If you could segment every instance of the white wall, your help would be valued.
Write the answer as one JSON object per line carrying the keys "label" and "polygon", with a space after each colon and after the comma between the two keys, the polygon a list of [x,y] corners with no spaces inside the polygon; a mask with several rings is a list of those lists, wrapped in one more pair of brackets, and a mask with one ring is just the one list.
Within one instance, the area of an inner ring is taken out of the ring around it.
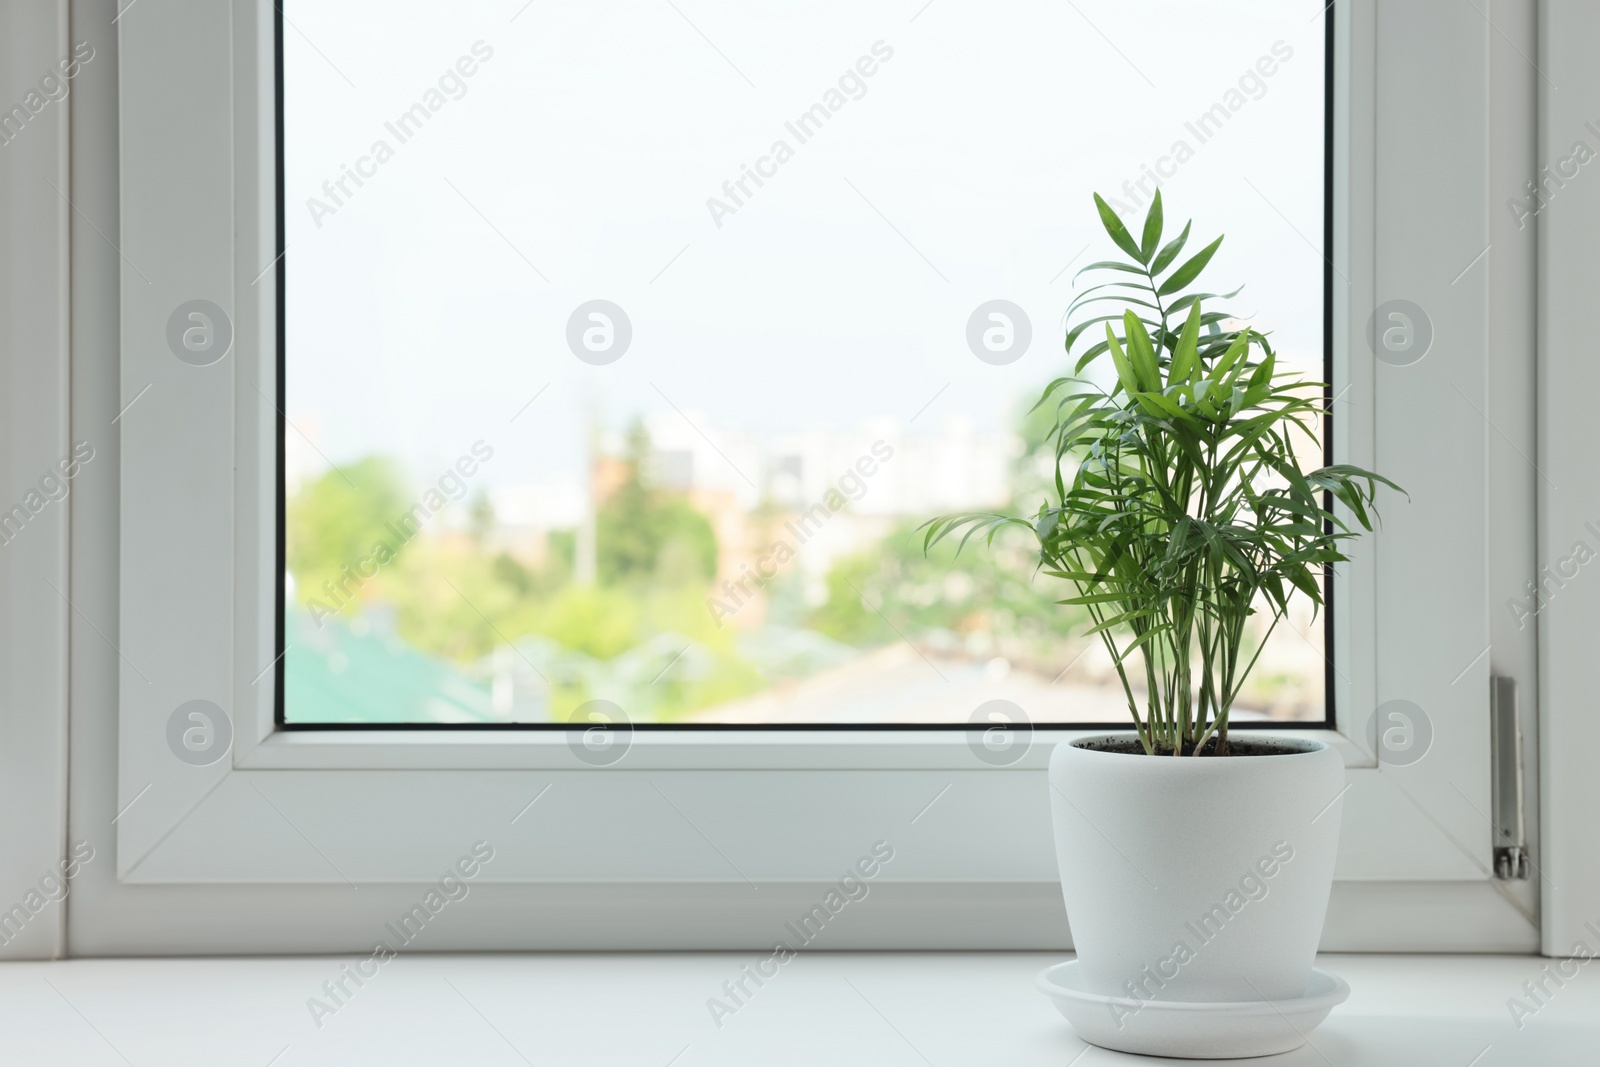
{"label": "white wall", "polygon": [[38,888],[41,880],[60,874],[65,831],[68,586],[66,546],[71,496],[60,500],[57,481],[38,486],[68,452],[68,299],[67,242],[70,218],[66,155],[69,108],[53,81],[41,92],[39,83],[68,52],[66,0],[9,0],[0,6],[0,122],[12,118],[0,136],[0,520],[20,506],[0,538],[0,814],[0,958],[48,958],[62,953],[65,907]]}

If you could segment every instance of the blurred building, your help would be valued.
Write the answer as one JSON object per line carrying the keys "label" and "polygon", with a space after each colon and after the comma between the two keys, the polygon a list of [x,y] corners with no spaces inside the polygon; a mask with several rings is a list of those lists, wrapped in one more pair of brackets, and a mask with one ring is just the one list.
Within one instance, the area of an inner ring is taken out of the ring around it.
{"label": "blurred building", "polygon": [[[871,548],[899,524],[953,510],[1004,506],[1008,502],[1014,464],[1021,452],[1021,440],[1009,430],[985,431],[960,416],[913,430],[894,420],[877,420],[849,430],[823,429],[765,437],[719,427],[697,411],[664,411],[645,416],[643,424],[651,445],[642,476],[651,487],[681,494],[710,521],[719,547],[717,585],[743,580],[747,590],[757,584],[752,575],[795,574],[802,581],[806,603],[817,604],[826,598],[825,576],[839,559]],[[529,483],[498,486],[489,495],[497,521],[496,544],[534,567],[545,562],[551,530],[592,530],[592,513],[626,480],[625,439],[620,433],[600,431],[590,434],[588,483]],[[758,627],[765,618],[765,594],[741,599],[738,626]],[[776,564],[778,542],[787,542],[792,559]]]}

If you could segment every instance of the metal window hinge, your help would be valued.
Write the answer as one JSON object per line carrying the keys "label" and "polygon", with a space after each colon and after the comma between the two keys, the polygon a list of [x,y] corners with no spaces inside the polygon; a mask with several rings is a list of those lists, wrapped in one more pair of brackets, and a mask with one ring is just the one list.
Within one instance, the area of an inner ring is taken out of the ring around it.
{"label": "metal window hinge", "polygon": [[1525,832],[1522,739],[1517,705],[1516,682],[1511,677],[1491,677],[1491,777],[1493,822],[1492,827],[1495,874],[1499,880],[1522,880],[1528,878],[1529,865]]}

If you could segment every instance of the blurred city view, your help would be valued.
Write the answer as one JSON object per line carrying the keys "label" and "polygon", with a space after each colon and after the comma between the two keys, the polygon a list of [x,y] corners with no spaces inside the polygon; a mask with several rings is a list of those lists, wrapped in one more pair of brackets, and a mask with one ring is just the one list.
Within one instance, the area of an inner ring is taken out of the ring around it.
{"label": "blurred city view", "polygon": [[[932,514],[963,508],[1005,508],[1040,496],[1051,456],[1037,450],[1043,421],[1020,419],[1017,432],[981,433],[956,418],[923,435],[885,421],[852,434],[819,432],[765,441],[704,426],[706,438],[673,414],[634,421],[624,433],[593,433],[587,490],[529,483],[474,489],[459,465],[422,487],[392,459],[373,457],[296,478],[290,488],[287,527],[291,597],[286,625],[288,707],[300,722],[564,722],[590,699],[611,700],[637,722],[760,723],[963,722],[985,700],[1010,699],[1037,721],[1120,721],[1128,717],[1122,693],[1100,640],[1074,636],[1087,625],[1081,609],[1056,606],[1064,587],[1035,573],[1036,558],[1025,534],[995,550],[938,548],[925,559],[916,526]],[[1240,710],[1285,720],[1322,717],[1321,629],[1305,610],[1274,635]],[[444,505],[420,523],[407,522],[433,493]],[[315,452],[291,439],[288,452],[313,471]]]}
{"label": "blurred city view", "polygon": [[[1171,233],[1194,217],[1194,247],[1226,233],[1205,279],[1272,336],[1282,366],[1322,375],[1323,35],[1317,0],[1232,0],[1222,3],[1013,0],[915,9],[884,0],[696,0],[691,27],[671,4],[535,5],[509,23],[503,4],[393,0],[383,21],[352,0],[299,8],[284,41],[286,599],[283,708],[287,723],[564,723],[589,700],[610,701],[636,723],[965,723],[982,703],[1007,699],[1036,722],[1125,722],[1129,716],[1109,658],[1057,581],[1038,576],[1027,537],[923,557],[918,524],[959,509],[1037,511],[1050,477],[1045,417],[1028,413],[1044,384],[1069,370],[1062,319],[1084,265],[1116,253],[1096,220],[1090,193],[1102,190],[1135,225],[1159,180]],[[1319,721],[1324,715],[1323,625],[1303,605],[1264,649],[1238,715]],[[996,360],[969,342],[969,318],[992,301],[1019,309],[1032,342]],[[603,305],[627,317],[617,350],[597,359],[572,343],[583,309]],[[1249,161],[1259,143],[1276,146],[1270,168]]]}

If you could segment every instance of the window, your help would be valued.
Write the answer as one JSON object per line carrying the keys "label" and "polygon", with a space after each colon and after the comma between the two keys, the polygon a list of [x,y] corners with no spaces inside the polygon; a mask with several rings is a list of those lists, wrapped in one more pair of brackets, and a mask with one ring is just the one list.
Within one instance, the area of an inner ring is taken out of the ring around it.
{"label": "window", "polygon": [[[384,438],[338,440],[335,427],[357,421],[309,420],[314,402],[378,411],[372,425],[394,418],[378,390],[408,388],[406,374],[313,388],[316,366],[301,370],[295,306],[306,261],[338,262],[336,230],[431,178],[429,152],[509,151],[477,144],[522,26],[556,7],[474,4],[485,29],[428,43],[418,82],[373,97],[370,118],[381,131],[449,68],[467,85],[299,246],[278,208],[277,119],[285,118],[285,179],[295,165],[295,81],[277,79],[276,4],[174,7],[139,3],[118,21],[116,101],[75,90],[87,116],[116,114],[116,144],[96,140],[72,161],[74,200],[121,207],[116,257],[95,261],[84,308],[112,305],[92,280],[120,268],[120,352],[82,336],[71,387],[117,421],[117,462],[91,469],[73,492],[82,532],[102,552],[74,561],[72,596],[89,617],[120,614],[115,647],[84,629],[74,643],[73,827],[101,840],[115,826],[115,866],[89,867],[72,910],[76,950],[357,949],[395,904],[485,837],[497,846],[491,880],[473,898],[481,903],[436,947],[710,947],[757,944],[876,838],[897,846],[875,898],[879,916],[838,946],[1063,945],[1057,877],[1045,806],[1038,802],[1049,748],[1079,724],[1048,723],[997,767],[969,746],[968,730],[656,724],[600,761],[577,739],[583,730],[436,727],[286,729],[276,718],[280,653],[276,608],[283,591],[278,460],[280,411],[341,466],[394,450]],[[1526,682],[1534,661],[1533,633],[1500,609],[1503,591],[1522,588],[1535,541],[1526,460],[1535,449],[1522,405],[1532,403],[1532,294],[1504,281],[1516,222],[1491,208],[1528,148],[1484,114],[1532,114],[1536,76],[1472,5],[1332,5],[1332,193],[1308,177],[1304,200],[1262,182],[1283,179],[1298,189],[1299,155],[1278,150],[1319,123],[1299,109],[1236,154],[1203,166],[1234,166],[1279,210],[1263,212],[1262,197],[1237,184],[1211,209],[1170,189],[1173,213],[1242,240],[1277,225],[1266,282],[1298,295],[1279,314],[1316,352],[1319,294],[1331,310],[1334,456],[1385,471],[1412,493],[1388,510],[1381,533],[1333,577],[1331,722],[1307,725],[1345,755],[1349,785],[1327,944],[1331,948],[1508,949],[1529,946],[1536,884],[1492,881],[1488,692],[1492,672]],[[704,203],[731,175],[720,164],[685,211],[706,211],[704,242],[661,232],[664,250],[633,282],[645,296],[588,286],[582,259],[544,262],[530,237],[549,231],[523,212],[541,199],[445,173],[465,197],[441,187],[406,222],[458,240],[463,260],[502,259],[449,337],[461,336],[469,368],[513,289],[528,362],[472,390],[508,397],[508,425],[520,406],[551,382],[512,428],[539,412],[556,424],[556,375],[539,378],[536,344],[550,344],[573,380],[612,381],[616,402],[600,410],[597,454],[626,458],[632,360],[738,462],[729,446],[741,409],[716,406],[714,389],[680,402],[677,381],[691,382],[694,351],[663,347],[672,330],[725,322],[731,343],[766,318],[736,307],[725,319],[693,306],[717,249],[710,236],[750,243],[809,176],[850,151],[908,90],[917,36],[968,16],[942,3],[893,12],[887,6],[853,15],[840,49],[799,96],[760,110],[755,146],[813,102],[880,39],[896,49],[805,148],[716,230]],[[944,263],[917,189],[959,189],[966,170],[909,182],[905,209],[860,172],[823,186],[846,233],[819,223],[804,238],[853,252],[838,270],[876,264],[881,284],[930,302],[918,314],[958,326],[948,375],[930,354],[905,359],[928,388],[863,389],[839,403],[909,396],[892,412],[917,434],[938,411],[980,420],[1009,410],[972,382],[1012,382],[1024,396],[1049,352],[1075,245],[1038,277],[1031,228],[953,248]],[[964,326],[980,299],[954,265],[984,253],[1035,289],[1009,295],[984,288],[982,299],[1011,299],[1033,319],[1033,349],[997,367],[963,353]],[[678,4],[757,86],[776,93],[744,51],[833,57],[821,29],[799,19],[711,23],[704,12]],[[1084,4],[1068,39],[1102,43],[1095,55],[1115,69],[1117,48],[1148,70],[1162,64],[1159,21]],[[635,330],[623,357],[609,366],[588,366],[565,348],[565,325],[582,301],[624,306]],[[1404,699],[1425,710],[1435,727],[1426,758],[1404,766],[1377,763],[1366,734],[1383,701]],[[1426,310],[1436,344],[1408,366],[1379,361],[1366,341],[1368,322],[1383,302],[1407,299]],[[642,9],[613,32],[647,28],[663,49],[705,49],[683,84],[723,78],[731,102],[752,90],[667,6],[666,15]],[[773,285],[818,308],[772,344],[822,329],[855,295],[830,277],[783,274]],[[704,471],[697,432],[681,448],[661,436],[640,466],[657,487],[689,484]],[[419,469],[434,484],[480,437],[399,408],[421,443],[444,453]],[[1142,173],[1143,140],[1076,192],[1064,188],[1049,225],[1081,225],[1079,210],[1065,205]],[[284,9],[286,48],[302,31],[358,86],[379,86],[382,64],[369,71],[342,60],[292,4]],[[170,725],[206,701],[211,741],[174,748]],[[443,509],[432,531],[469,549],[474,509]],[[1290,107],[1286,81],[1248,102],[1230,123]],[[569,81],[559,91],[587,108],[621,90],[615,83]],[[1028,166],[1004,174],[1000,216],[1041,179]],[[533,442],[522,456],[571,464],[572,438]],[[807,474],[777,460],[741,464],[757,482]],[[494,706],[494,652],[464,654]],[[1210,107],[1201,91],[1174,77],[1178,115]],[[1331,209],[1331,277],[1317,273],[1322,210]],[[1262,52],[1219,64],[1218,98]],[[811,362],[792,359],[796,375],[768,391],[803,396]],[[1316,50],[1296,52],[1272,77],[1308,69]],[[642,247],[639,220],[626,219],[618,248]],[[380,314],[353,304],[335,333]],[[667,313],[651,303],[651,278],[678,302]],[[878,211],[951,279],[942,283]],[[1242,260],[1219,277],[1260,282]],[[791,41],[819,34],[818,48],[783,53]],[[1125,71],[1116,84],[1137,99],[1142,81]],[[513,516],[481,485],[497,517],[489,532]],[[469,477],[519,453],[508,444]],[[92,469],[116,470],[116,486],[96,485]],[[963,43],[982,54],[985,34],[964,32]],[[280,338],[287,354],[287,391],[280,393]],[[497,50],[486,62],[471,52],[480,39]],[[1256,5],[1214,5],[1220,19]],[[120,373],[120,396],[95,394]],[[949,124],[971,121],[962,97]],[[640,164],[676,181],[666,161]],[[479,65],[469,77],[456,65],[463,54]],[[1094,110],[1117,97],[1097,86]]]}
{"label": "window", "polygon": [[[1326,3],[1062,4],[1017,0],[980,9],[930,7],[911,21],[895,7],[844,2],[530,7],[510,22],[483,5],[400,4],[376,34],[365,3],[286,4],[282,10],[285,591],[281,722],[286,725],[545,724],[620,715],[640,725],[951,726],[998,699],[1037,722],[1126,723],[1126,703],[1109,656],[1037,563],[1026,536],[993,553],[921,552],[917,524],[955,510],[1032,510],[1051,477],[1038,392],[1065,368],[1062,319],[1081,268],[1115,253],[1092,210],[1096,190],[1137,223],[1161,185],[1173,235],[1194,214],[1194,249],[1227,232],[1204,289],[1231,291],[1308,381],[1333,381],[1325,248],[1330,191]],[[1328,724],[1327,618],[1303,599],[1264,651],[1237,717]],[[1270,168],[1241,165],[1266,140],[1282,162]]]}

